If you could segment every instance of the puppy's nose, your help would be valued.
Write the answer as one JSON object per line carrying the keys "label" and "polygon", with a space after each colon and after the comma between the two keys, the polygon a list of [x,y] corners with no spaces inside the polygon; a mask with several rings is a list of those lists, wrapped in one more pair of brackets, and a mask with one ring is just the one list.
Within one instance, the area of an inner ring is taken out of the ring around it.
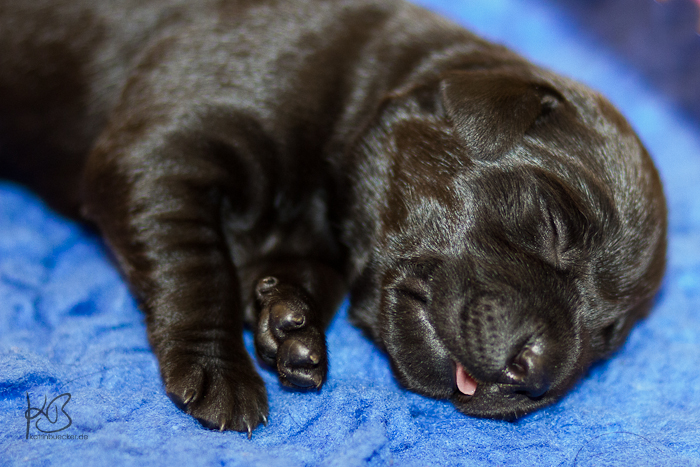
{"label": "puppy's nose", "polygon": [[545,359],[544,346],[540,344],[526,346],[513,360],[506,370],[506,374],[516,392],[523,392],[530,397],[535,398],[541,396],[546,393],[550,386],[550,378],[547,369],[547,363]]}

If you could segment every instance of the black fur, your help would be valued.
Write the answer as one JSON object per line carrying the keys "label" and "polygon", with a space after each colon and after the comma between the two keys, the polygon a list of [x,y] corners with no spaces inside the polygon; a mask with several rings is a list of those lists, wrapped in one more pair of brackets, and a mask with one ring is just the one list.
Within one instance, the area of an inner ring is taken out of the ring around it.
{"label": "black fur", "polygon": [[[597,93],[531,64],[503,47],[491,44],[426,11],[398,0],[0,0],[0,136],[4,146],[1,174],[32,185],[63,213],[83,212],[100,229],[146,313],[149,336],[169,396],[207,427],[249,431],[268,418],[265,388],[242,344],[243,323],[253,326],[259,358],[277,370],[282,385],[318,389],[328,370],[324,329],[343,296],[351,290],[351,318],[387,352],[399,381],[410,389],[432,397],[450,398],[465,415],[515,418],[559,399],[593,362],[612,353],[624,340],[634,322],[647,312],[664,270],[666,217],[662,188],[651,159],[626,121]],[[461,368],[477,386],[473,396],[456,390]]]}

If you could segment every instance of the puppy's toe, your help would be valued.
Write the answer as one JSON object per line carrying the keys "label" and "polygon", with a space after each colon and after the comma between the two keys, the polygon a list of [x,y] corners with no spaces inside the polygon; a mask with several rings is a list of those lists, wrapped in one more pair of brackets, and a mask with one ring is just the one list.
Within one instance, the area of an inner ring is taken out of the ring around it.
{"label": "puppy's toe", "polygon": [[267,421],[268,405],[264,383],[246,356],[242,361],[225,361],[208,357],[188,356],[185,352],[174,358],[172,351],[161,357],[161,370],[167,394],[179,408],[196,418],[205,427],[218,430],[232,430],[246,432],[250,435],[255,427]]}
{"label": "puppy's toe", "polygon": [[325,347],[320,345],[323,339],[316,339],[307,335],[299,338],[291,338],[284,341],[279,350],[277,360],[277,368],[282,384],[293,387],[308,388],[320,388],[324,381],[327,369]]}
{"label": "puppy's toe", "polygon": [[271,308],[270,316],[273,332],[282,337],[285,332],[293,331],[303,327],[306,320],[305,316],[308,312],[303,303],[283,302],[274,304]]}
{"label": "puppy's toe", "polygon": [[278,340],[273,334],[270,328],[270,307],[263,307],[259,315],[257,328],[254,335],[255,346],[258,355],[263,362],[268,365],[274,367],[276,363],[278,347]]}
{"label": "puppy's toe", "polygon": [[258,297],[260,313],[255,339],[257,353],[264,362],[277,370],[281,383],[287,387],[308,388],[320,388],[325,379],[327,371],[327,353],[324,333],[314,322],[314,312],[313,305],[303,291],[291,286],[281,284],[274,278],[268,277],[258,282],[256,293]]}

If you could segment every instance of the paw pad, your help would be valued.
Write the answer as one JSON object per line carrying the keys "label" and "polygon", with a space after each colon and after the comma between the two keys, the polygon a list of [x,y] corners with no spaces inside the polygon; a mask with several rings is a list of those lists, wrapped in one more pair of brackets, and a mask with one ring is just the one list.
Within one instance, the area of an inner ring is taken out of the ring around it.
{"label": "paw pad", "polygon": [[282,385],[301,388],[319,388],[323,383],[327,370],[325,337],[321,328],[314,323],[314,308],[304,291],[296,287],[280,283],[274,276],[268,276],[257,282],[255,289],[259,314],[258,323],[255,335],[256,350],[261,359],[267,364],[277,370]]}

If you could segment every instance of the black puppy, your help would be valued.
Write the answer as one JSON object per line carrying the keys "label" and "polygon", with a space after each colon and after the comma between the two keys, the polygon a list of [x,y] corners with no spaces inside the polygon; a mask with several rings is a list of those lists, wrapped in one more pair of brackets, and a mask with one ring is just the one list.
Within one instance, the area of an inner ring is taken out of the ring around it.
{"label": "black puppy", "polygon": [[622,343],[634,322],[647,312],[664,270],[666,217],[662,188],[652,161],[628,124],[600,94],[553,74],[422,9],[397,0],[0,0],[0,139],[5,146],[0,173],[31,184],[62,212],[82,212],[98,226],[141,302],[166,389],[174,401],[208,427],[249,431],[268,418],[265,388],[244,348],[241,332],[245,322],[253,326],[258,357],[277,370],[282,385],[304,388],[320,388],[328,371],[324,329],[346,291],[351,290],[352,319],[387,352],[400,383],[430,397],[450,398],[465,415],[515,418],[560,398],[594,361],[608,355]]}

